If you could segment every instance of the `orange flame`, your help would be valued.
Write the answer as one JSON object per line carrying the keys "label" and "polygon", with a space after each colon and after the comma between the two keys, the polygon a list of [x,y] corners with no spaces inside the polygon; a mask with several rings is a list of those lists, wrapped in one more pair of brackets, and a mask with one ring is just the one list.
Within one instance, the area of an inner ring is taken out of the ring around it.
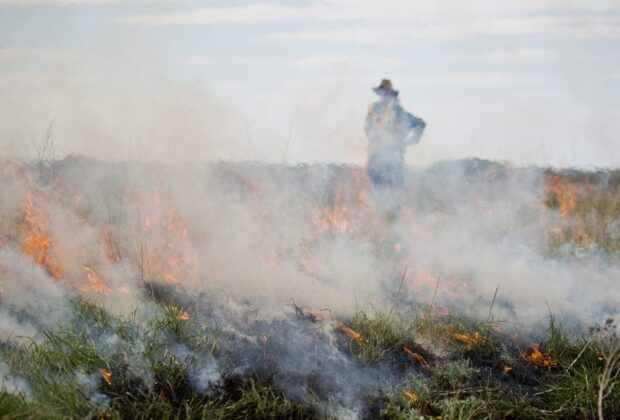
{"label": "orange flame", "polygon": [[558,182],[555,184],[553,189],[559,201],[559,211],[562,216],[567,217],[575,207],[575,199],[576,201],[575,193],[568,188],[568,186]]}
{"label": "orange flame", "polygon": [[557,365],[557,361],[549,357],[545,357],[545,356],[540,350],[538,344],[533,344],[529,347],[532,350],[531,354],[523,353],[522,352],[521,356],[524,360],[534,364],[538,366],[547,367],[552,367]]}
{"label": "orange flame", "polygon": [[339,204],[340,199],[340,195],[336,194],[336,203],[332,209],[324,212],[316,217],[316,223],[320,231],[325,231],[330,230],[336,233],[347,233],[349,226],[349,208],[345,205]]}
{"label": "orange flame", "polygon": [[404,347],[404,350],[407,355],[408,356],[413,359],[417,360],[424,368],[429,369],[429,366],[427,362],[424,358],[424,357],[408,348],[409,347]]}
{"label": "orange flame", "polygon": [[86,273],[87,278],[90,284],[90,286],[88,290],[102,295],[108,295],[111,291],[111,289],[105,285],[100,276],[90,267],[87,266],[83,269]]}
{"label": "orange flame", "polygon": [[109,228],[104,227],[100,231],[101,240],[102,240],[106,256],[110,262],[115,263],[120,262],[121,258],[120,251],[117,244],[112,235],[112,233]]}
{"label": "orange flame", "polygon": [[188,312],[187,311],[183,311],[179,316],[179,319],[183,321],[186,321],[190,319],[190,316]]}
{"label": "orange flame", "polygon": [[475,332],[472,334],[461,334],[454,332],[451,334],[458,340],[467,344],[475,344],[482,343],[486,342],[487,339],[479,332]]}
{"label": "orange flame", "polygon": [[419,401],[419,397],[414,393],[408,390],[406,390],[402,393],[413,403],[415,403]]}
{"label": "orange flame", "polygon": [[143,275],[150,280],[162,280],[171,284],[177,284],[183,281],[196,281],[195,251],[190,240],[188,224],[179,210],[173,207],[161,209],[167,191],[162,189],[149,199],[143,200],[139,198],[138,205],[140,211],[146,213],[142,221],[143,232],[146,236],[144,241],[148,246],[142,246],[142,242],[135,247],[140,263]]}
{"label": "orange flame", "polygon": [[340,331],[344,333],[352,339],[358,343],[364,342],[364,338],[358,333],[349,327],[343,324],[338,327]]}
{"label": "orange flame", "polygon": [[[336,234],[350,234],[357,233],[355,227],[357,225],[356,221],[363,220],[364,224],[363,234],[372,234],[380,223],[371,210],[368,204],[368,193],[370,189],[370,183],[367,177],[363,171],[352,170],[344,173],[335,180],[332,199],[328,205],[318,210],[314,217],[315,224],[320,232],[329,231]],[[363,219],[359,218],[363,215]]]}
{"label": "orange flame", "polygon": [[47,230],[47,218],[43,211],[36,208],[33,201],[32,191],[28,191],[25,198],[25,202],[23,206],[24,218],[22,226],[22,230],[26,235],[22,242],[22,248],[23,252],[30,256],[34,261],[42,267],[53,277],[58,280],[63,277],[64,271],[61,266],[54,257],[51,238]]}
{"label": "orange flame", "polygon": [[112,379],[111,381],[112,375],[113,374],[104,368],[100,368],[100,372],[102,377],[107,384],[111,386],[112,384]]}
{"label": "orange flame", "polygon": [[554,206],[559,210],[560,214],[564,217],[568,217],[575,207],[578,193],[578,188],[575,186],[570,184],[566,177],[557,174],[547,181],[546,186],[547,190],[549,191],[554,202]]}

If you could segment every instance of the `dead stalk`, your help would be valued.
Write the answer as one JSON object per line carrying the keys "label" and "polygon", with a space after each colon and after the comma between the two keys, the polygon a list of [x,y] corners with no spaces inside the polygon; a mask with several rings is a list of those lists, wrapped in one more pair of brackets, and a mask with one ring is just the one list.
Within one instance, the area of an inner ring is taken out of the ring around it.
{"label": "dead stalk", "polygon": [[434,290],[433,296],[432,299],[429,310],[429,318],[432,319],[433,311],[435,303],[436,296],[440,280],[440,277],[438,277],[437,280]]}
{"label": "dead stalk", "polygon": [[604,420],[604,401],[611,393],[620,374],[620,338],[617,334],[613,319],[609,318],[603,327],[598,327],[594,330],[598,333],[598,338],[600,346],[601,355],[604,362],[603,370],[598,379],[598,385],[599,385],[597,406],[598,420]]}
{"label": "dead stalk", "polygon": [[499,287],[498,285],[495,290],[494,294],[489,311],[487,322],[488,322],[491,320],[492,312],[498,291]]}
{"label": "dead stalk", "polygon": [[399,299],[407,272],[408,268],[408,266],[406,266],[403,272],[403,273],[399,287],[395,300],[395,301],[390,310],[386,319],[385,324],[385,328],[387,328],[393,312],[398,303],[398,299]]}
{"label": "dead stalk", "polygon": [[598,416],[599,420],[604,420],[603,409],[604,400],[610,395],[620,373],[620,344],[616,343],[614,347],[605,354],[603,356],[605,360],[605,365],[603,371],[599,377],[598,384],[599,384],[598,401]]}
{"label": "dead stalk", "polygon": [[567,374],[572,369],[575,364],[580,358],[591,343],[592,342],[592,338],[590,338],[586,343],[580,352],[577,356],[568,367],[566,370]]}

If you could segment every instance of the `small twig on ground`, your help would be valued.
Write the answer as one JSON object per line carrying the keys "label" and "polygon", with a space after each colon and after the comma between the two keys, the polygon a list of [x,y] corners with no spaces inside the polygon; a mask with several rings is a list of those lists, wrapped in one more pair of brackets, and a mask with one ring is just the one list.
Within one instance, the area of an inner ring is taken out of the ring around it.
{"label": "small twig on ground", "polygon": [[488,325],[507,324],[518,324],[518,322],[507,320],[494,320],[492,321],[487,321],[481,322],[483,321],[479,322],[484,325]]}
{"label": "small twig on ground", "polygon": [[589,338],[588,340],[580,352],[577,356],[567,368],[566,371],[568,374],[575,364],[580,358],[592,342],[592,338]]}
{"label": "small twig on ground", "polygon": [[547,394],[555,391],[555,389],[549,389],[542,391],[532,394],[534,396],[539,396]]}
{"label": "small twig on ground", "polygon": [[470,394],[487,392],[490,390],[487,388],[463,388],[458,390],[450,391],[446,391],[438,392],[434,395],[443,396],[459,395],[466,394]]}
{"label": "small twig on ground", "polygon": [[555,410],[539,410],[544,414],[557,414],[563,411],[564,409],[564,405],[559,408]]}

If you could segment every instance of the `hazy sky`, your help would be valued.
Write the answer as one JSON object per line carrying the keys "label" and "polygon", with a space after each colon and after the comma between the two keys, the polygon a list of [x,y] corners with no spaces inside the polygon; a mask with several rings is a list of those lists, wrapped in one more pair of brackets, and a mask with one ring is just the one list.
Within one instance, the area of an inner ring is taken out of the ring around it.
{"label": "hazy sky", "polygon": [[408,150],[408,163],[422,166],[437,160],[474,156],[515,161],[520,164],[539,163],[558,165],[620,166],[620,1],[593,0],[452,0],[430,1],[398,0],[231,1],[135,0],[0,0],[0,154],[32,154],[52,122],[57,154],[77,153],[117,159],[200,160],[257,160],[289,163],[327,161],[364,163],[366,148],[363,126],[368,104],[376,98],[371,90],[384,76],[392,79],[405,108],[428,121],[428,130],[420,144]]}

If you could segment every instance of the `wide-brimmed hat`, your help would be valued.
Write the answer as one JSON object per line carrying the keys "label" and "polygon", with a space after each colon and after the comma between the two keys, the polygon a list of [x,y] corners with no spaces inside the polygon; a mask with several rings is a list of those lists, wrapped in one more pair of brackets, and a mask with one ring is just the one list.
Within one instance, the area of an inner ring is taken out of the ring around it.
{"label": "wide-brimmed hat", "polygon": [[387,95],[398,96],[399,92],[393,89],[393,86],[391,80],[387,79],[383,79],[378,87],[373,87],[373,91],[379,95]]}

